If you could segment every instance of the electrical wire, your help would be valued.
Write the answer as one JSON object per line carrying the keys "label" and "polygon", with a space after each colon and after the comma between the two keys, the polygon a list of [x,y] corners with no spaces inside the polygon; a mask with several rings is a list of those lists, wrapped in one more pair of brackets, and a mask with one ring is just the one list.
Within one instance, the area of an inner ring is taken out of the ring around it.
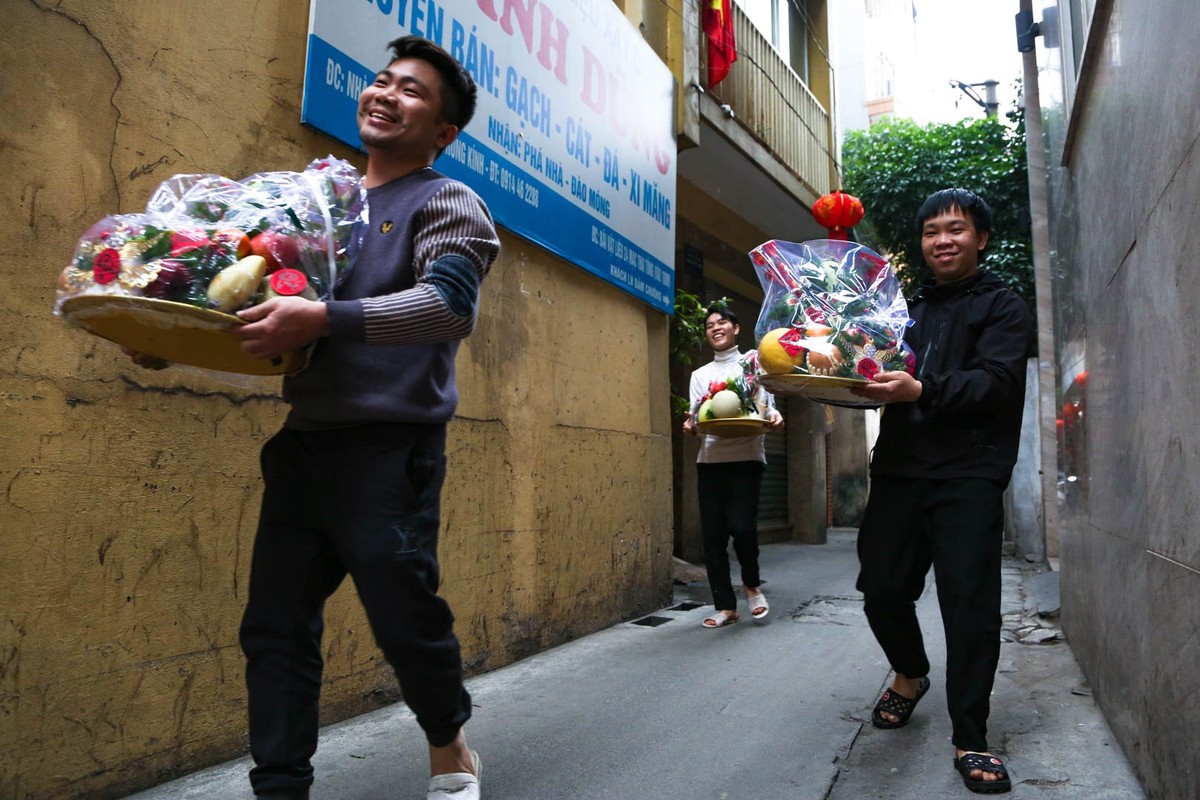
{"label": "electrical wire", "polygon": [[[788,0],[789,4],[798,11],[805,23],[807,30],[811,32],[815,27],[811,17],[808,13],[806,4],[801,0]],[[816,46],[818,50],[824,57],[832,72],[833,70],[833,61],[831,55],[821,46],[820,42],[816,37],[812,37],[812,41]]]}

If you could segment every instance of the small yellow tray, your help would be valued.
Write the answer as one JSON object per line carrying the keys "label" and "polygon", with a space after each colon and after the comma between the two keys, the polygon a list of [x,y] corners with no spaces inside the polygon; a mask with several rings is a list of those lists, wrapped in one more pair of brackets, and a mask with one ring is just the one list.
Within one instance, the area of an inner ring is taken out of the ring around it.
{"label": "small yellow tray", "polygon": [[731,438],[757,435],[765,433],[770,423],[763,419],[755,417],[739,417],[737,418],[720,418],[697,422],[696,426],[699,433],[706,435]]}
{"label": "small yellow tray", "polygon": [[881,403],[853,394],[850,389],[869,383],[864,379],[831,377],[797,374],[788,375],[761,375],[758,382],[775,396],[800,396],[814,401],[843,407],[858,408],[877,408]]}
{"label": "small yellow tray", "polygon": [[296,373],[306,365],[307,357],[303,351],[294,351],[270,360],[255,358],[241,350],[242,339],[227,329],[243,324],[237,316],[176,302],[145,297],[118,295],[80,295],[63,300],[60,310],[66,320],[88,332],[128,348],[177,363],[215,370],[254,375],[279,375]]}

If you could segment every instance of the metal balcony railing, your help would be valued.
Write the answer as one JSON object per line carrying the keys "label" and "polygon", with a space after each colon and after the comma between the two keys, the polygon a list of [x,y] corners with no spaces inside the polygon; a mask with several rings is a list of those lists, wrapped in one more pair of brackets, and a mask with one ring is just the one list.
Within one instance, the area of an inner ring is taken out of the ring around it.
{"label": "metal balcony railing", "polygon": [[[719,102],[729,105],[741,125],[773,152],[778,159],[819,196],[831,191],[832,153],[828,112],[739,7],[732,3],[735,38],[738,56],[729,73],[711,92]],[[701,51],[706,52],[702,32]]]}

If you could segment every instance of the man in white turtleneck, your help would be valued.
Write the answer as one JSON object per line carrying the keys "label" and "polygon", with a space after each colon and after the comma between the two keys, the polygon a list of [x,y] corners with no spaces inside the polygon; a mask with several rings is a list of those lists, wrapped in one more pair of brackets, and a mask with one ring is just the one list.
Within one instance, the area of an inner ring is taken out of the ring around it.
{"label": "man in white turtleneck", "polygon": [[[705,563],[716,612],[703,621],[705,627],[718,628],[738,621],[737,602],[732,583],[727,548],[731,537],[741,570],[741,576],[751,617],[760,621],[768,615],[769,607],[761,586],[758,562],[757,513],[761,481],[766,462],[763,433],[740,437],[721,437],[703,435],[697,462],[699,505]],[[753,373],[756,352],[741,354],[735,341],[740,329],[736,315],[724,306],[715,305],[708,308],[705,323],[705,337],[715,352],[713,361],[693,371],[690,382],[690,408],[695,409],[714,383]],[[784,422],[769,393],[758,386],[755,400],[772,430],[782,430]],[[683,423],[684,434],[697,435],[695,421],[690,413]]]}

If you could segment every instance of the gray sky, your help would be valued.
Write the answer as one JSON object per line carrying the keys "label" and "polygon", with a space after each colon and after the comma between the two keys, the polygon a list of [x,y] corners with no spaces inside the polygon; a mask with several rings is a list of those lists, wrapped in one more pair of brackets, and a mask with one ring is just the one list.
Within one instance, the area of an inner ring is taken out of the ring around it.
{"label": "gray sky", "polygon": [[1022,59],[1016,47],[1014,16],[1020,8],[1017,0],[916,0],[918,65],[916,70],[917,94],[911,102],[919,112],[918,122],[948,122],[983,114],[983,110],[960,91],[949,86],[951,79],[972,83],[993,79],[999,82],[997,90],[1001,116],[1011,108],[1015,98],[1014,83],[1021,75]]}

